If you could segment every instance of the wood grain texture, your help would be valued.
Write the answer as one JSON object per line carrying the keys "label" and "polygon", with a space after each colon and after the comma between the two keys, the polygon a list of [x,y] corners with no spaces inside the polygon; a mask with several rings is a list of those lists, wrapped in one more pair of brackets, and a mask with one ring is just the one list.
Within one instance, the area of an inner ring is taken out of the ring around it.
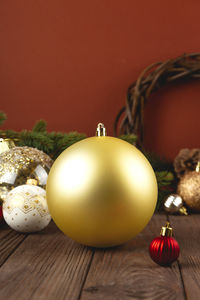
{"label": "wood grain texture", "polygon": [[103,250],[96,250],[94,256],[80,299],[83,300],[98,300],[103,299],[110,300],[143,299],[168,299],[172,300],[185,299],[178,264],[174,263],[171,267],[160,267],[153,262],[149,256],[148,251],[148,247],[152,239],[160,234],[161,226],[165,224],[166,219],[164,215],[155,215],[144,231],[128,243],[122,246],[115,248]]}
{"label": "wood grain texture", "polygon": [[77,299],[79,295],[93,255],[93,250],[78,244],[73,241],[60,232],[52,222],[45,230],[39,233],[29,235],[26,239],[9,258],[3,265],[0,272],[0,300],[8,299],[11,300],[21,299],[19,300],[36,299],[34,300],[47,299],[49,300],[54,299],[71,299],[69,300]]}
{"label": "wood grain texture", "polygon": [[159,235],[161,226],[165,224],[166,217],[162,215],[155,215],[144,231],[129,242],[121,246],[108,249],[97,249],[81,246],[64,235],[57,229],[53,222],[43,231],[36,234],[24,235],[11,230],[6,226],[1,227],[0,234],[0,261],[2,265],[0,272],[0,300],[8,300],[30,300],[56,299],[83,300],[97,300],[101,299],[110,300],[143,299],[177,299],[184,299],[195,300],[199,298],[200,292],[200,256],[199,251],[200,229],[200,215],[184,216],[169,216],[173,228],[175,237],[180,244],[181,252],[178,263],[174,263],[171,267],[160,267],[151,260],[148,253],[148,247],[152,239]]}
{"label": "wood grain texture", "polygon": [[19,233],[10,229],[5,223],[0,225],[0,266],[0,268],[3,264],[8,258],[22,242],[23,242],[27,235],[25,234]]}
{"label": "wood grain texture", "polygon": [[189,216],[170,216],[170,221],[174,231],[174,236],[177,240],[180,246],[180,252],[179,263],[184,283],[185,291],[187,298],[193,300],[200,299],[200,214],[194,214]]}

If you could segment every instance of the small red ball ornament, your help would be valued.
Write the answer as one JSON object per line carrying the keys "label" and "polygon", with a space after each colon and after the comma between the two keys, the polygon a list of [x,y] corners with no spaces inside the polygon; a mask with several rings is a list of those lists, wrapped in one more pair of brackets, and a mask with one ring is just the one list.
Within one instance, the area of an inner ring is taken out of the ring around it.
{"label": "small red ball ornament", "polygon": [[150,255],[153,261],[162,266],[167,266],[174,262],[178,257],[180,252],[180,248],[178,243],[177,242],[172,236],[172,229],[170,226],[169,222],[167,222],[165,227],[162,227],[160,236],[153,239],[151,243],[150,242],[149,251]]}

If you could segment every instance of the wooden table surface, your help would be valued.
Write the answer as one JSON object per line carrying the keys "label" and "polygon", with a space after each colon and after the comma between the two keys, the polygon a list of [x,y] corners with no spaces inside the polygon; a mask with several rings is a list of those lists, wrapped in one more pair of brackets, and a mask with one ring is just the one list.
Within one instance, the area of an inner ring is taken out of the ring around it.
{"label": "wooden table surface", "polygon": [[170,267],[161,267],[154,263],[149,256],[148,251],[149,244],[153,238],[159,235],[161,226],[165,224],[166,219],[165,215],[156,214],[142,233],[124,245],[107,249],[95,249],[83,246],[71,240],[57,229],[53,222],[42,232],[35,234],[20,234],[10,229],[5,225],[0,227],[0,300],[49,299],[61,300],[66,299],[96,300],[103,299],[107,300],[140,299],[177,299],[200,299],[200,215],[180,216],[170,216],[170,221],[174,231],[174,236],[179,243],[181,250],[179,259]]}

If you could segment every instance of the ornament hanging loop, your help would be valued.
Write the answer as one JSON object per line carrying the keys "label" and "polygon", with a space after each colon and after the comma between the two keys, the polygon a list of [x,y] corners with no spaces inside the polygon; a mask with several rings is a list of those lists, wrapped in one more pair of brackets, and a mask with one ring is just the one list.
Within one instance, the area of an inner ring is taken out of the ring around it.
{"label": "ornament hanging loop", "polygon": [[106,136],[106,128],[105,128],[103,123],[98,123],[96,131],[96,136]]}

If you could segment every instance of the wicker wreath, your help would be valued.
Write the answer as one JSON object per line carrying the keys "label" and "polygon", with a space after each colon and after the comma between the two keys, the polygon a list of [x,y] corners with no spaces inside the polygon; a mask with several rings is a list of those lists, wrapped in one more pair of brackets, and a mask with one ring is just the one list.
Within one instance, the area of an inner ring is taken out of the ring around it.
{"label": "wicker wreath", "polygon": [[117,116],[115,121],[114,128],[115,135],[122,134],[129,134],[133,133],[137,135],[137,143],[140,148],[143,144],[144,122],[144,105],[147,100],[152,93],[158,90],[163,86],[168,83],[179,81],[182,79],[200,78],[200,53],[193,53],[191,54],[185,54],[179,57],[174,59],[170,59],[164,62],[160,62],[154,63],[149,66],[143,71],[135,82],[129,86],[127,92],[126,105],[122,107]]}

